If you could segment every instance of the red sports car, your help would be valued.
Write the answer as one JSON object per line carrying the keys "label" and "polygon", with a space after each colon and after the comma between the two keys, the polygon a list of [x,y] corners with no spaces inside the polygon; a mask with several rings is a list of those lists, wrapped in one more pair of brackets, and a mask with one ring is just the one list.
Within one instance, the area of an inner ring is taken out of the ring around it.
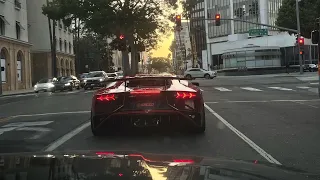
{"label": "red sports car", "polygon": [[93,96],[91,112],[91,125],[92,133],[96,136],[102,135],[106,133],[114,132],[120,129],[153,127],[160,128],[181,128],[190,130],[196,133],[203,133],[205,130],[205,115],[204,102],[202,93],[198,87],[199,83],[192,83],[180,78],[173,76],[154,75],[146,76],[147,75],[139,76],[112,80],[108,86],[97,91]]}

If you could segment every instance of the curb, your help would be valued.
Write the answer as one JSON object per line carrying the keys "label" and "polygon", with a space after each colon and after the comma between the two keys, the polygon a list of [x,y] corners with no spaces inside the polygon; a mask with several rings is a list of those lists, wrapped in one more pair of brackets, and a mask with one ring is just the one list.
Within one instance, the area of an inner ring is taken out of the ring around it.
{"label": "curb", "polygon": [[12,94],[8,94],[0,95],[0,97],[8,97],[12,96],[21,95],[34,94],[34,92],[32,91],[30,92],[16,93]]}

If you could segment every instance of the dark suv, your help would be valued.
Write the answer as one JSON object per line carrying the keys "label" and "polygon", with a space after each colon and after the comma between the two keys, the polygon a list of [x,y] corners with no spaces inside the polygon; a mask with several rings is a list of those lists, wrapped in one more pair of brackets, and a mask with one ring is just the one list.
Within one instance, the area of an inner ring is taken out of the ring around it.
{"label": "dark suv", "polygon": [[106,85],[108,78],[109,80],[107,73],[103,71],[92,71],[87,74],[86,78],[83,79],[84,83],[84,88],[85,90],[91,88],[89,89],[93,89],[95,87],[104,87]]}

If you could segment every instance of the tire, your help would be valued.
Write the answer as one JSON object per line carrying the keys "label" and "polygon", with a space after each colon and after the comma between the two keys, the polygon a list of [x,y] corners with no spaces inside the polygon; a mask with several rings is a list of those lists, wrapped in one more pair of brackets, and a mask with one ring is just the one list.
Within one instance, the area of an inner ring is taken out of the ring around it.
{"label": "tire", "polygon": [[73,91],[73,87],[72,86],[69,90],[69,91]]}
{"label": "tire", "polygon": [[205,114],[205,110],[203,106],[203,111],[201,116],[201,120],[202,122],[203,120],[202,125],[203,126],[197,127],[194,129],[193,128],[193,133],[199,134],[203,134],[205,132],[206,128],[206,123]]}
{"label": "tire", "polygon": [[189,74],[188,73],[185,77],[188,79],[192,79],[192,76]]}
{"label": "tire", "polygon": [[35,93],[39,93],[39,91],[35,91]]}
{"label": "tire", "polygon": [[77,86],[77,90],[80,90],[80,86]]}
{"label": "tire", "polygon": [[100,131],[96,129],[94,129],[94,125],[93,118],[92,115],[90,119],[91,119],[91,130],[93,135],[96,136],[102,136],[103,135],[102,131]]}
{"label": "tire", "polygon": [[84,88],[84,90],[87,90],[88,89],[85,85]]}
{"label": "tire", "polygon": [[206,79],[210,79],[211,78],[209,74],[205,74],[204,77]]}

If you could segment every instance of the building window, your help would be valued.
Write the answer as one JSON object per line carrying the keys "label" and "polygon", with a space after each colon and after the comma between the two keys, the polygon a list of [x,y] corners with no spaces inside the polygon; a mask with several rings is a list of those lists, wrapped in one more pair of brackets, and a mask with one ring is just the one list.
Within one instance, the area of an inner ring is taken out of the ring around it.
{"label": "building window", "polygon": [[67,48],[68,50],[66,39],[64,42],[64,46],[65,52],[67,52]]}
{"label": "building window", "polygon": [[70,41],[69,43],[69,52],[71,55],[72,51],[72,47]]}
{"label": "building window", "polygon": [[62,50],[62,40],[60,38],[59,42],[59,46],[61,52]]}
{"label": "building window", "polygon": [[0,16],[0,35],[5,35],[5,21],[4,16]]}
{"label": "building window", "polygon": [[17,22],[16,23],[16,38],[19,39],[20,39],[21,33],[21,28],[19,24],[21,23]]}
{"label": "building window", "polygon": [[0,65],[1,80],[4,83],[6,83],[6,60],[8,57],[6,56],[8,52],[7,52],[5,48],[3,48],[1,49],[0,58],[0,63],[1,67]]}
{"label": "building window", "polygon": [[22,65],[23,55],[21,51],[19,51],[17,55],[17,78],[20,83],[22,80]]}
{"label": "building window", "polygon": [[17,9],[21,9],[21,2],[19,0],[15,0],[14,2],[16,10]]}

